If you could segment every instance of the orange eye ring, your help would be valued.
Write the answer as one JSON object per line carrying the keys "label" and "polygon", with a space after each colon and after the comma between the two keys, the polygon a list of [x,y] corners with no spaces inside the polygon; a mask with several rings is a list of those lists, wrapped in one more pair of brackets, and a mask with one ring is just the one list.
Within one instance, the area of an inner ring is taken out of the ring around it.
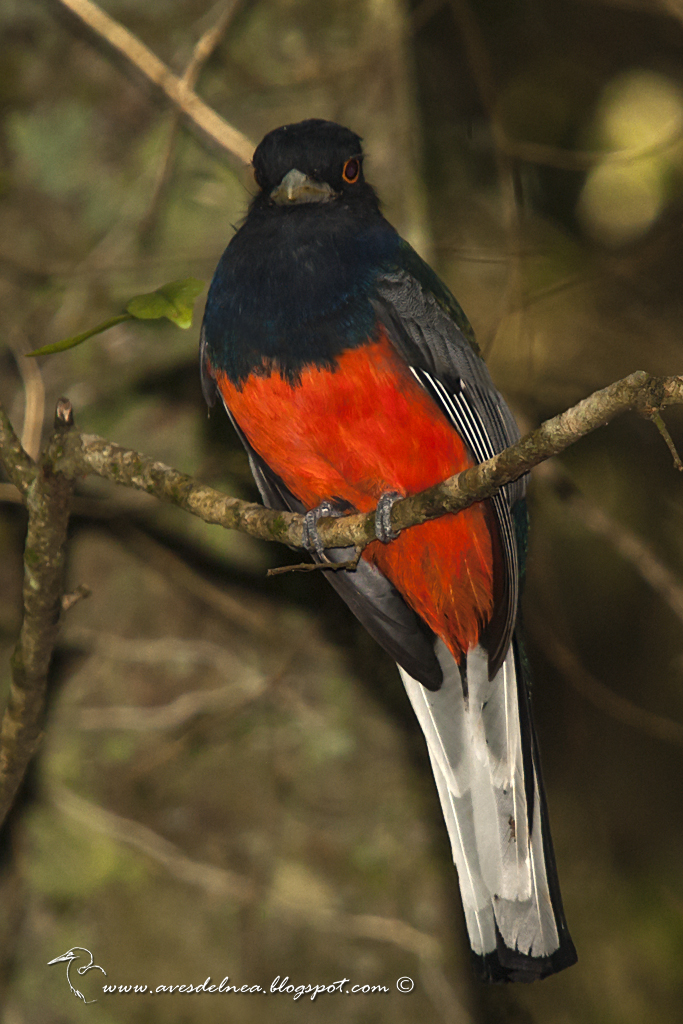
{"label": "orange eye ring", "polygon": [[359,159],[354,157],[347,160],[344,165],[342,173],[342,176],[345,182],[352,184],[356,182],[360,175],[360,171],[361,167]]}

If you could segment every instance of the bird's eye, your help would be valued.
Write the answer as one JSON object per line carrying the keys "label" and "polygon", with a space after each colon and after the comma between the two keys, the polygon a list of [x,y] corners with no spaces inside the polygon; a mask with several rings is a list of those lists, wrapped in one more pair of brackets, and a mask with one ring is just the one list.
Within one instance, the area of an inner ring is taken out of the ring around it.
{"label": "bird's eye", "polygon": [[345,162],[342,173],[344,181],[351,184],[356,182],[358,180],[360,173],[360,161],[356,158],[351,158]]}

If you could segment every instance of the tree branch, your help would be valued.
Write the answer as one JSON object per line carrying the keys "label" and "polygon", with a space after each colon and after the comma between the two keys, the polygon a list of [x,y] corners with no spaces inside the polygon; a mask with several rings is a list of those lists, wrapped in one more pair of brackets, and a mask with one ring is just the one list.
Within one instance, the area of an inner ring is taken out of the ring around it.
{"label": "tree branch", "polygon": [[[683,376],[654,378],[642,370],[595,393],[568,410],[549,420],[500,454],[420,493],[400,500],[392,507],[391,526],[397,532],[445,514],[457,512],[496,493],[502,486],[520,477],[545,460],[563,451],[581,438],[627,411],[637,411],[651,416],[652,410],[683,403]],[[65,445],[58,469],[70,476],[94,473],[117,483],[143,490],[180,507],[209,523],[239,530],[259,539],[280,541],[294,547],[303,547],[303,516],[269,509],[228,496],[210,487],[198,484],[191,477],[139,453],[125,449],[92,435],[72,434]],[[374,509],[371,513],[321,519],[318,524],[320,538],[325,547],[364,547],[376,539]]]}
{"label": "tree branch", "polygon": [[[58,403],[56,428],[39,468],[34,468],[0,406],[0,460],[23,494],[30,514],[25,556],[24,620],[12,663],[13,675],[10,697],[0,733],[0,822],[7,811],[39,742],[49,664],[56,638],[63,591],[64,547],[73,486],[78,477],[93,473],[122,485],[142,490],[194,514],[206,522],[241,531],[260,539],[280,541],[294,547],[303,547],[303,516],[269,509],[224,494],[142,454],[118,446],[96,436],[79,434],[72,429],[71,405],[63,399]],[[683,376],[657,377],[638,371],[588,397],[565,412],[549,420],[502,453],[416,495],[399,500],[392,508],[391,527],[398,531],[462,509],[495,494],[500,488],[629,409],[647,416],[670,405],[683,404]],[[355,547],[358,552],[375,540],[375,512],[323,519],[317,524],[324,547]]]}
{"label": "tree branch", "polygon": [[0,462],[12,483],[19,489],[22,494],[26,494],[29,486],[35,476],[36,466],[21,444],[4,409],[0,406]]}
{"label": "tree branch", "polygon": [[[643,371],[638,371],[596,392],[573,407],[547,421],[500,454],[415,495],[397,501],[391,511],[391,528],[400,531],[449,513],[455,513],[496,493],[500,488],[524,475],[537,465],[562,451],[622,413],[632,410],[651,417],[653,411],[683,403],[683,376],[654,377]],[[271,509],[229,496],[208,486],[196,483],[193,478],[138,452],[126,449],[99,437],[70,431],[63,439],[53,467],[70,479],[94,473],[115,483],[142,490],[190,512],[206,522],[247,533],[256,538],[303,548],[303,516]],[[317,526],[324,547],[356,547],[362,549],[375,539],[375,511],[336,518],[323,517]],[[31,466],[0,406],[0,457],[26,488]]]}
{"label": "tree branch", "polygon": [[[142,219],[139,228],[140,238],[146,243],[155,231],[162,200],[171,179],[174,153],[179,130],[181,126],[183,117],[181,109],[176,107],[172,115],[161,159],[158,166],[152,195],[147,212]],[[216,21],[203,34],[194,47],[192,57],[179,81],[182,89],[193,92],[202,69],[226,33],[237,11],[241,0],[227,0]]]}
{"label": "tree branch", "polygon": [[184,120],[227,153],[241,165],[250,165],[254,147],[250,140],[222,118],[196,95],[184,80],[180,78],[135,36],[90,0],[52,0],[77,20],[81,26],[125,60],[182,113]]}
{"label": "tree branch", "polygon": [[[59,402],[54,432],[32,482],[25,489],[28,523],[24,560],[24,614],[20,635],[11,660],[12,675],[9,698],[0,729],[0,823],[11,806],[28,766],[40,743],[47,688],[47,676],[58,630],[64,584],[65,544],[74,482],[54,471],[54,463],[72,423],[70,404]],[[24,465],[22,480],[26,484],[28,469]]]}

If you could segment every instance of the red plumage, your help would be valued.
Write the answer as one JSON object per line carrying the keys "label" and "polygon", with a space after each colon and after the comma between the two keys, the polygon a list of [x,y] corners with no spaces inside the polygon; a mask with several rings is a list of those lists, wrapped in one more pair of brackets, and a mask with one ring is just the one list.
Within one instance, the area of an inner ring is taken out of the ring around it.
{"label": "red plumage", "polygon": [[[371,511],[384,491],[396,491],[403,495],[417,493],[474,464],[464,444],[427,392],[419,385],[382,330],[377,341],[340,354],[334,371],[312,365],[302,370],[300,382],[293,386],[275,368],[252,374],[239,388],[221,371],[214,372],[222,396],[253,448],[306,507],[312,508],[331,496],[342,498],[361,511]],[[484,504],[475,505],[457,515],[446,516],[402,533],[391,545],[371,544],[362,555],[390,578],[409,604],[452,651],[456,659],[477,643],[482,628],[490,619],[493,603],[493,546]]]}

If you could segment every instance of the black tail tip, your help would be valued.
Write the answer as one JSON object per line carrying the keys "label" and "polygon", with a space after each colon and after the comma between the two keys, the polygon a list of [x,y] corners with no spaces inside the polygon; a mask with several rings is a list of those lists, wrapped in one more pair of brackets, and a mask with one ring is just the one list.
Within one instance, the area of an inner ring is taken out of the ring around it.
{"label": "black tail tip", "polygon": [[486,983],[534,982],[553,975],[575,964],[578,958],[573,943],[569,937],[565,936],[559,948],[551,956],[535,957],[507,947],[499,940],[498,948],[493,952],[483,955],[472,954],[474,970],[479,980]]}

